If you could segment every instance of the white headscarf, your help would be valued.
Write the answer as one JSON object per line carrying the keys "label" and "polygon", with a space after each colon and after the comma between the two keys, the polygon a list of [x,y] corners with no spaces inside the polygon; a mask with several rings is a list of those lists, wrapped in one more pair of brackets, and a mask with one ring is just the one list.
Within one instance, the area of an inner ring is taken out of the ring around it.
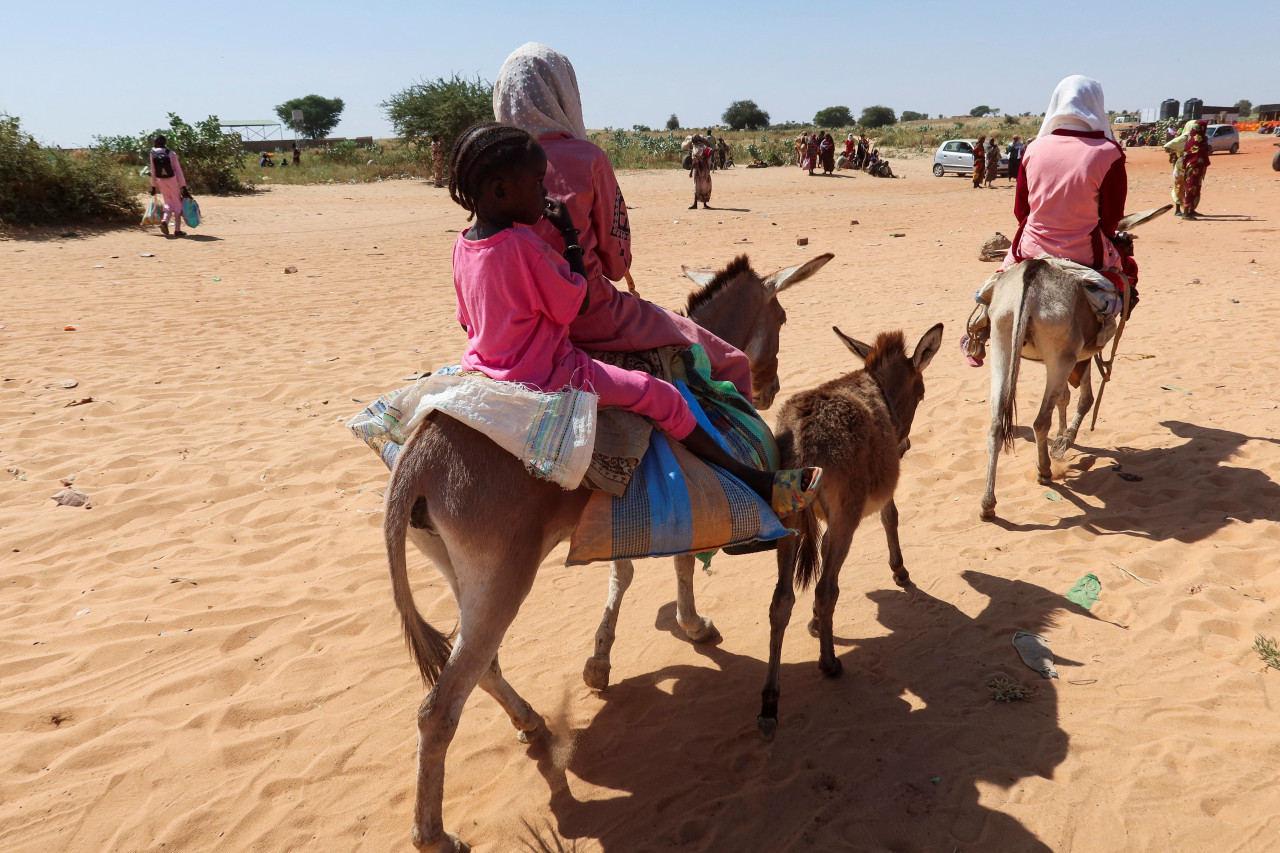
{"label": "white headscarf", "polygon": [[1106,138],[1115,140],[1105,108],[1102,87],[1096,80],[1080,75],[1072,75],[1062,80],[1056,87],[1051,97],[1038,137],[1044,137],[1059,129],[1103,132]]}
{"label": "white headscarf", "polygon": [[502,123],[515,125],[531,133],[535,138],[550,133],[563,132],[580,139],[586,139],[586,132],[582,116],[581,99],[574,69],[567,57],[545,45],[530,41],[517,49],[508,56],[499,72],[494,88],[493,103],[495,119]]}

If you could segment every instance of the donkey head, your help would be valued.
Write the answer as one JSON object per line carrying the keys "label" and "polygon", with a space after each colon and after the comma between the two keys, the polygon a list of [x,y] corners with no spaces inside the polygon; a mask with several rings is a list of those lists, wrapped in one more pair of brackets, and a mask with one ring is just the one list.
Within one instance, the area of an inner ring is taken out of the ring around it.
{"label": "donkey head", "polygon": [[916,410],[925,393],[923,371],[940,348],[944,324],[939,323],[928,330],[920,340],[911,356],[906,355],[904,334],[900,331],[879,333],[874,345],[868,345],[846,335],[833,325],[833,331],[848,348],[864,361],[866,373],[873,377],[881,390],[898,432],[900,455],[909,447],[909,435]]}
{"label": "donkey head", "polygon": [[778,368],[779,333],[787,315],[777,298],[779,292],[808,278],[834,257],[829,252],[800,265],[777,271],[763,278],[752,269],[746,255],[740,255],[721,271],[713,273],[698,272],[683,266],[683,273],[701,288],[688,296],[686,312],[690,319],[746,354],[752,365],[752,391],[756,408],[763,410],[770,407],[779,389]]}

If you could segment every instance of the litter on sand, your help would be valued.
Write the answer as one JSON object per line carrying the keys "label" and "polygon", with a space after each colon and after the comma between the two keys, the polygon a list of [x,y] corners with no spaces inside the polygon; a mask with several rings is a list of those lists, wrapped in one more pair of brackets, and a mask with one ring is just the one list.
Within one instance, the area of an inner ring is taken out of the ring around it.
{"label": "litter on sand", "polygon": [[1176,391],[1181,393],[1185,395],[1191,396],[1192,392],[1187,391],[1176,386],[1168,385],[1161,385],[1160,388],[1164,390]]}
{"label": "litter on sand", "polygon": [[1058,674],[1054,666],[1054,661],[1052,653],[1048,647],[1048,640],[1038,635],[1029,632],[1017,631],[1014,636],[1012,642],[1023,662],[1031,669],[1038,672],[1045,678],[1057,678]]}
{"label": "litter on sand", "polygon": [[1090,573],[1079,579],[1075,584],[1066,594],[1067,599],[1087,610],[1091,610],[1092,604],[1098,601],[1102,585],[1096,575]]}

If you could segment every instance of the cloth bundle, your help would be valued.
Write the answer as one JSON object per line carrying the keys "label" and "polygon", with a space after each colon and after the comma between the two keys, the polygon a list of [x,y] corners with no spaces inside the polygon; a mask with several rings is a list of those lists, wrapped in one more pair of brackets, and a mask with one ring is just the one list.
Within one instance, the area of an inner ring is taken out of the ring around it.
{"label": "cloth bundle", "polygon": [[158,195],[152,195],[144,216],[141,221],[141,225],[145,226],[156,225],[161,223],[164,212],[163,200]]}

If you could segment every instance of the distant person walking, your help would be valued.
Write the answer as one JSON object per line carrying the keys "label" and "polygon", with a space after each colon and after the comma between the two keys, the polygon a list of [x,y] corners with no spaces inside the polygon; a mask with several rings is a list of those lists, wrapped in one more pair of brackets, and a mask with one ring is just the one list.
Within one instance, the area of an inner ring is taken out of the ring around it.
{"label": "distant person walking", "polygon": [[432,134],[431,139],[431,151],[433,163],[433,178],[434,186],[438,188],[443,187],[444,150],[443,143],[439,134]]}
{"label": "distant person walking", "polygon": [[696,209],[699,202],[702,202],[704,209],[709,209],[708,205],[712,191],[712,182],[711,175],[713,151],[701,135],[695,134],[693,138],[692,155],[692,167],[689,174],[694,178],[695,188],[695,195],[694,202],[688,209]]}
{"label": "distant person walking", "polygon": [[985,155],[985,186],[992,187],[993,183],[997,176],[1000,157],[1000,149],[994,137],[988,140]]}
{"label": "distant person walking", "polygon": [[153,147],[149,153],[149,165],[151,180],[150,194],[154,196],[159,188],[163,201],[164,211],[160,225],[163,234],[168,237],[170,220],[174,226],[173,235],[177,237],[185,236],[182,226],[183,199],[190,196],[177,154],[167,149],[167,139],[162,135],[157,135],[153,141]]}
{"label": "distant person walking", "polygon": [[985,176],[985,161],[986,157],[985,150],[986,137],[979,137],[973,147],[973,159],[974,163],[972,176],[973,184],[973,188],[980,188]]}
{"label": "distant person walking", "polygon": [[817,133],[810,135],[806,143],[806,151],[804,165],[810,176],[814,175],[814,170],[818,164],[819,148],[819,136]]}
{"label": "distant person walking", "polygon": [[1195,219],[1203,182],[1208,167],[1211,150],[1207,137],[1207,121],[1190,120],[1185,126],[1183,133],[1166,143],[1164,147],[1172,153],[1178,155],[1174,165],[1172,195],[1176,206],[1175,215],[1188,219]]}
{"label": "distant person walking", "polygon": [[295,141],[292,150],[292,160],[295,167],[300,167],[300,158],[301,152],[299,147]]}
{"label": "distant person walking", "polygon": [[1013,181],[1017,180],[1020,169],[1022,156],[1026,146],[1021,141],[1020,136],[1014,136],[1007,150],[1009,160],[1007,178]]}
{"label": "distant person walking", "polygon": [[835,144],[833,138],[830,133],[824,133],[819,145],[820,153],[820,157],[824,175],[829,175],[833,173],[835,169]]}

